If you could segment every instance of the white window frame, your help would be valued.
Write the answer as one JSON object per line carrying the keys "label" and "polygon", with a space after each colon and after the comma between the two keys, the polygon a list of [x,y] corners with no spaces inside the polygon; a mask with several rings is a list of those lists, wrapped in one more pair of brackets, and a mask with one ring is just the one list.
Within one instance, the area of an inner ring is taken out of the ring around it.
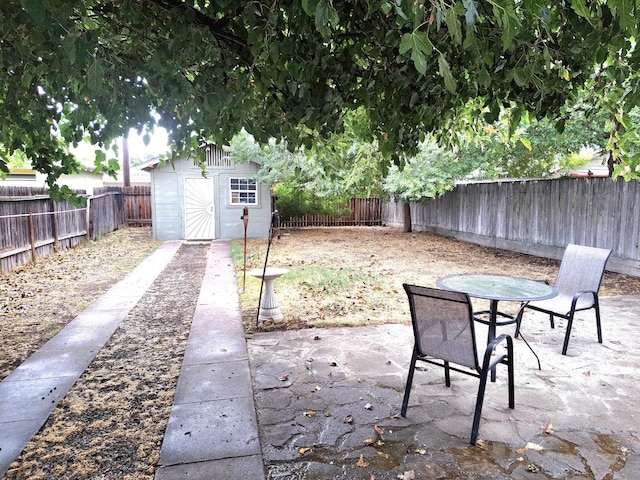
{"label": "white window frame", "polygon": [[[259,197],[258,182],[252,178],[246,177],[231,177],[229,180],[229,201],[230,205],[236,205],[240,206],[251,205],[258,205]],[[243,201],[243,196],[253,193],[254,197],[254,201]],[[238,184],[236,189],[234,187],[234,181]]]}

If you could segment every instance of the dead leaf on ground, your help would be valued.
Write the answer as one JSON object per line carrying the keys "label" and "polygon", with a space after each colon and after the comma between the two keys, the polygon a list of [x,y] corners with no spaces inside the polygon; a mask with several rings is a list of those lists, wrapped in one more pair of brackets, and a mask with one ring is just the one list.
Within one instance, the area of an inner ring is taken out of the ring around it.
{"label": "dead leaf on ground", "polygon": [[363,453],[362,455],[361,453],[360,458],[356,464],[359,467],[368,467],[369,465],[369,463],[368,462],[364,460]]}
{"label": "dead leaf on ground", "polygon": [[316,415],[316,411],[313,411],[309,410],[304,412],[303,415],[307,417],[314,417]]}
{"label": "dead leaf on ground", "polygon": [[347,416],[343,418],[343,423],[345,423],[349,424],[353,423],[353,416],[351,415],[347,415]]}
{"label": "dead leaf on ground", "polygon": [[410,470],[398,475],[397,478],[401,480],[415,480],[415,472],[414,470]]}
{"label": "dead leaf on ground", "polygon": [[278,380],[282,382],[287,381],[289,379],[288,375],[284,375],[279,377],[278,376]]}
{"label": "dead leaf on ground", "polygon": [[299,454],[299,455],[303,455],[312,450],[311,449],[310,447],[303,447],[298,450]]}
{"label": "dead leaf on ground", "polygon": [[549,421],[544,427],[543,432],[549,434],[553,434],[554,432],[553,426],[551,422]]}
{"label": "dead leaf on ground", "polygon": [[540,451],[544,450],[544,447],[538,444],[532,442],[528,442],[525,448],[529,450]]}
{"label": "dead leaf on ground", "polygon": [[384,429],[378,426],[379,425],[374,425],[374,429],[377,434],[381,436],[384,434]]}

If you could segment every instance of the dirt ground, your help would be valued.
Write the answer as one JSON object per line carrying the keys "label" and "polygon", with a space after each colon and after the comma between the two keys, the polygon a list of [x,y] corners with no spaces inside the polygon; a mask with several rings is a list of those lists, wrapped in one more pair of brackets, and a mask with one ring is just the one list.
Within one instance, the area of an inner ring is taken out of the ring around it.
{"label": "dirt ground", "polygon": [[[208,245],[185,245],[126,319],[66,397],[61,402],[9,471],[6,478],[95,478],[152,479],[155,469],[204,268]],[[277,293],[285,318],[282,323],[261,325],[260,329],[287,329],[317,326],[356,325],[408,321],[402,282],[432,285],[438,277],[461,272],[498,273],[553,280],[559,262],[466,244],[451,239],[422,233],[408,234],[385,227],[352,228],[302,229],[281,232],[271,245],[268,265],[287,268],[291,272],[277,281]],[[107,289],[121,279],[160,244],[151,239],[150,229],[124,229],[64,253],[56,254],[12,273],[0,275],[0,380],[10,372]],[[601,295],[640,295],[640,278],[606,273]],[[247,330],[253,330],[260,282],[247,277],[241,299]],[[267,240],[250,240],[247,245],[248,268],[262,268]],[[243,242],[233,243],[240,290],[243,283]]]}
{"label": "dirt ground", "polygon": [[[260,281],[250,276],[245,278],[245,292],[240,296],[246,330],[292,329],[310,327],[369,325],[392,322],[409,322],[408,306],[402,284],[409,283],[434,287],[437,279],[443,276],[464,273],[501,274],[554,282],[559,266],[559,261],[470,244],[446,237],[425,233],[405,233],[398,229],[383,227],[361,227],[339,228],[332,227],[284,230],[272,241],[267,262],[268,266],[286,268],[290,272],[275,281],[275,288],[284,318],[281,322],[261,322],[256,328],[256,318],[260,285]],[[606,272],[600,295],[640,295],[640,278]],[[264,260],[267,244],[267,240],[248,240],[247,245],[247,270],[264,267]],[[242,262],[244,246],[239,240],[234,243],[234,257],[237,264]],[[240,286],[244,272],[240,267],[237,271]],[[474,301],[480,308],[483,302]]]}

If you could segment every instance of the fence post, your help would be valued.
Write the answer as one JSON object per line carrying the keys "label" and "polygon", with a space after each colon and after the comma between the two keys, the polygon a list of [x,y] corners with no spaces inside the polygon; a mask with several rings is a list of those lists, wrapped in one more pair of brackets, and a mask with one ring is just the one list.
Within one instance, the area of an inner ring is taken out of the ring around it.
{"label": "fence post", "polygon": [[32,260],[35,264],[36,260],[35,239],[34,225],[33,220],[33,214],[29,212],[29,220],[30,240],[31,248]]}
{"label": "fence post", "polygon": [[87,198],[86,219],[86,231],[87,241],[92,239],[92,235],[91,228],[91,214],[92,216],[91,207],[91,199],[92,199],[89,195]]}
{"label": "fence post", "polygon": [[56,203],[51,199],[52,221],[52,232],[54,243],[54,252],[59,252],[59,242],[58,227],[56,211]]}

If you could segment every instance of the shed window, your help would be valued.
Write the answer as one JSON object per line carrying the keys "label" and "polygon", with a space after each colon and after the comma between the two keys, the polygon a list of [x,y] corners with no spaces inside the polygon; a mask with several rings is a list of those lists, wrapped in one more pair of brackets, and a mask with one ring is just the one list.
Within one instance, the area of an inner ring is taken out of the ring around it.
{"label": "shed window", "polygon": [[231,204],[246,204],[257,205],[257,184],[255,180],[246,178],[230,178]]}

